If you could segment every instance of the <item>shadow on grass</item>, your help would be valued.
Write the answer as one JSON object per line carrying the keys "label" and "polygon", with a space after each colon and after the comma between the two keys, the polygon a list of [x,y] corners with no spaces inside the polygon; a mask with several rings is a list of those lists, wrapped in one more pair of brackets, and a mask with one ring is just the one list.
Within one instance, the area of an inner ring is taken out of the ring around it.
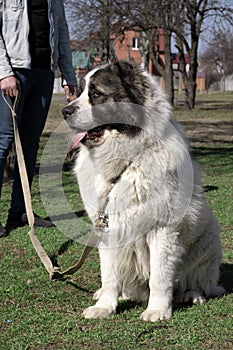
{"label": "shadow on grass", "polygon": [[[147,341],[151,339],[155,331],[159,329],[167,329],[173,327],[167,323],[164,323],[159,322],[152,324],[150,327],[145,330],[144,330],[137,335],[135,339],[136,344],[138,342],[142,344],[142,346],[145,340]],[[161,349],[159,348],[152,348],[155,349]]]}
{"label": "shadow on grass", "polygon": [[225,263],[221,265],[221,281],[220,281],[223,286],[226,290],[226,294],[230,294],[233,293],[233,264],[229,264]]}
{"label": "shadow on grass", "polygon": [[87,214],[85,210],[79,210],[81,211],[76,212],[78,211],[72,212],[64,213],[57,215],[53,215],[52,217],[52,221],[56,222],[57,221],[67,220],[75,218],[74,217],[74,215],[78,217],[87,217]]}
{"label": "shadow on grass", "polygon": [[[198,107],[198,109],[203,110],[209,111],[216,110],[222,111],[223,110],[230,110],[230,112],[233,108],[233,104],[230,100],[214,99],[216,100],[206,99],[202,99],[200,100],[196,99],[195,103],[195,107]],[[176,102],[175,107],[184,110],[185,105],[185,101],[184,98],[178,97],[176,100]]]}
{"label": "shadow on grass", "polygon": [[229,156],[233,155],[233,147],[210,147],[204,146],[196,147],[198,146],[193,146],[192,148],[191,146],[191,151],[194,156],[214,156],[219,155],[228,157]]}
{"label": "shadow on grass", "polygon": [[130,300],[120,300],[117,307],[116,313],[119,314],[120,314],[128,310],[134,309],[137,305],[139,305],[136,301]]}
{"label": "shadow on grass", "polygon": [[43,167],[38,164],[37,165],[35,169],[35,174],[38,175],[39,175],[41,171],[44,174],[54,174],[58,173],[62,170],[64,172],[71,172],[73,168],[75,163],[74,160],[70,161],[71,160],[66,160],[62,166],[60,164],[50,165],[43,166]]}
{"label": "shadow on grass", "polygon": [[232,110],[233,108],[233,103],[228,102],[216,101],[218,100],[214,101],[202,100],[204,101],[197,101],[196,104],[199,105],[201,110]]}
{"label": "shadow on grass", "polygon": [[67,251],[70,246],[73,245],[74,241],[72,240],[66,240],[61,246],[54,254],[50,254],[49,257],[54,267],[61,268],[61,267],[58,261],[58,257]]}
{"label": "shadow on grass", "polygon": [[[58,257],[65,253],[67,250],[68,252],[69,247],[73,245],[76,242],[72,239],[69,239],[63,243],[55,253],[49,256],[52,262],[53,266],[55,266],[59,268],[60,266],[58,262]],[[73,219],[74,214],[78,217],[82,217],[86,215],[86,213],[84,210],[80,210],[82,211],[62,214],[55,216],[52,217],[53,221],[55,221]]]}
{"label": "shadow on grass", "polygon": [[183,125],[187,135],[189,143],[197,142],[205,144],[208,149],[208,143],[219,145],[219,144],[226,145],[232,145],[232,121],[213,121],[202,119],[204,120],[197,119],[197,120],[194,119],[190,120],[182,120],[181,123]]}
{"label": "shadow on grass", "polygon": [[93,295],[94,293],[94,291],[81,287],[71,280],[66,280],[65,282],[70,285],[76,289],[77,289],[88,294]]}
{"label": "shadow on grass", "polygon": [[212,170],[214,169],[220,173],[231,173],[233,170],[233,147],[220,147],[192,146],[191,149],[191,154],[194,159],[197,159],[198,164],[205,166],[209,166]]}

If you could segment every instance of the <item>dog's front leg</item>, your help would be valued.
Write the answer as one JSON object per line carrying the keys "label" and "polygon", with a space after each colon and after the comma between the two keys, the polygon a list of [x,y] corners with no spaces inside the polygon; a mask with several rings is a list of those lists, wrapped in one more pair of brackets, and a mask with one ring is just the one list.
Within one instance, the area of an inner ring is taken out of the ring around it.
{"label": "dog's front leg", "polygon": [[107,248],[103,249],[99,249],[101,269],[101,275],[102,285],[100,294],[98,300],[95,305],[88,308],[84,310],[83,315],[86,318],[98,318],[107,317],[115,313],[118,301],[119,294],[120,288],[120,282],[116,264],[114,263],[119,260],[117,260],[117,249],[112,249]]}
{"label": "dog's front leg", "polygon": [[150,273],[149,284],[150,292],[148,306],[141,316],[143,320],[154,322],[171,318],[172,314],[172,303],[174,279],[176,268],[178,261],[177,253],[178,245],[178,237],[177,233],[167,233],[165,229],[161,229],[156,232],[152,232],[148,237],[148,244],[150,256]]}

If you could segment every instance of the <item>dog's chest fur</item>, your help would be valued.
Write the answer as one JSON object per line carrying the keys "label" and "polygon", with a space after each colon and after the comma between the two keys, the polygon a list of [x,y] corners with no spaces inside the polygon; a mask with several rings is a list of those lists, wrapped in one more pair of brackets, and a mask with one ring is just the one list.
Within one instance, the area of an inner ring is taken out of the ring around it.
{"label": "dog's chest fur", "polygon": [[103,159],[103,153],[105,153],[104,147],[90,150],[82,146],[80,152],[74,171],[78,175],[78,179],[82,193],[80,194],[90,193],[90,199],[91,203],[85,200],[85,194],[83,197],[86,209],[92,221],[96,221],[96,216],[101,212],[112,210],[118,211],[121,210],[120,206],[125,206],[129,198],[136,204],[142,200],[143,194],[142,188],[145,181],[144,175],[139,167],[133,164],[131,160],[123,157],[114,159],[111,155],[110,149],[107,146],[108,154]]}

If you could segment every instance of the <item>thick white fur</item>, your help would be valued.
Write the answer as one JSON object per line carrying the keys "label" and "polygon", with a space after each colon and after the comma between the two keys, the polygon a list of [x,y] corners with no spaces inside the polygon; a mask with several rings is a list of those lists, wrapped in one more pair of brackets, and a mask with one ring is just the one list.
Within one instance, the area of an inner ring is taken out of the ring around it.
{"label": "thick white fur", "polygon": [[[155,126],[153,132],[155,138],[148,138],[147,131],[142,131],[133,139],[115,131],[105,131],[105,140],[101,145],[91,148],[82,145],[74,170],[78,178],[85,207],[94,225],[101,211],[109,215],[109,231],[103,236],[99,246],[102,286],[95,294],[96,304],[86,309],[82,314],[87,318],[107,317],[115,312],[119,297],[128,298],[147,303],[147,307],[141,316],[143,320],[152,322],[169,319],[172,315],[172,304],[173,298],[180,302],[203,303],[207,297],[221,296],[225,290],[218,285],[219,271],[222,255],[218,224],[211,211],[206,204],[199,181],[199,170],[193,163],[193,191],[190,202],[184,212],[184,216],[177,226],[168,225],[169,217],[174,209],[173,191],[180,168],[184,168],[187,161],[187,150],[182,133],[171,117],[170,107],[164,94],[151,77],[146,76],[149,87],[146,98],[147,115]],[[88,103],[87,87],[89,82],[87,78],[85,92],[80,96],[80,101]],[[78,110],[72,121],[78,128],[81,118]],[[123,245],[125,237],[132,237],[131,243]],[[80,104],[79,98],[73,105]],[[186,193],[179,200],[185,199]],[[87,118],[92,119],[91,112]],[[174,129],[168,126],[172,124]]]}

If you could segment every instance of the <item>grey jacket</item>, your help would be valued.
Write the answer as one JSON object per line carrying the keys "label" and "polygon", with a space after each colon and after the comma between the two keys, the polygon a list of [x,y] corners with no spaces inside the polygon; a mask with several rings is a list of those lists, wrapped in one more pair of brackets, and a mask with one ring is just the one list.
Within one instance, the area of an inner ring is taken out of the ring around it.
{"label": "grey jacket", "polygon": [[[28,14],[27,9],[27,0],[0,0],[0,80],[8,76],[14,75],[12,68],[25,68],[30,69],[31,63],[28,38],[29,30]],[[62,0],[48,0],[48,16],[50,24],[50,34],[51,58],[51,68],[55,71],[59,66],[63,79],[69,85],[77,85],[77,83],[72,65],[68,27],[65,17],[63,2]]]}

